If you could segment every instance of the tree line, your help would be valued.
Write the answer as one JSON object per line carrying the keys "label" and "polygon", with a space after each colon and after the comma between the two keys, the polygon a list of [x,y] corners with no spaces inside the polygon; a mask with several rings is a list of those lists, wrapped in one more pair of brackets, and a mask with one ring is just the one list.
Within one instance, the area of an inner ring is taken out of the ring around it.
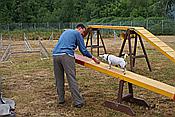
{"label": "tree line", "polygon": [[143,19],[153,17],[170,18],[174,18],[175,0],[0,0],[0,23],[32,23],[61,22],[65,23],[66,22],[88,22],[99,19],[108,18],[110,21],[110,18],[131,18],[129,19],[137,18],[141,18]]}

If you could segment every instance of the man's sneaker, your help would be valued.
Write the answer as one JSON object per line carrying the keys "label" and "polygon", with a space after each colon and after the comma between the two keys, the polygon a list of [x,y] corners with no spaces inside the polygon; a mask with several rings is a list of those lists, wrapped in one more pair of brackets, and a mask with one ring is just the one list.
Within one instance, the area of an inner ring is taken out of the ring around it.
{"label": "man's sneaker", "polygon": [[61,101],[57,104],[64,104],[65,102],[66,101]]}
{"label": "man's sneaker", "polygon": [[74,105],[74,107],[79,108],[83,107],[85,105],[83,103],[81,104]]}

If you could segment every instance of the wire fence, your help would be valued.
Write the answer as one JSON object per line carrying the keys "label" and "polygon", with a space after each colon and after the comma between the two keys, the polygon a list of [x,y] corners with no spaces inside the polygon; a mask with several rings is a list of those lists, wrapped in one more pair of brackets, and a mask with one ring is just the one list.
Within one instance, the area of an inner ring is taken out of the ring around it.
{"label": "wire fence", "polygon": [[[10,24],[0,24],[0,33],[4,33],[19,32],[55,32],[60,32],[60,33],[65,29],[74,29],[77,23],[12,23]],[[142,21],[117,21],[113,23],[83,23],[86,25],[104,25],[121,26],[131,26],[140,27],[144,27],[152,33],[156,35],[175,35],[175,20],[146,20]],[[114,30],[106,29],[105,29],[101,31],[106,34],[106,33],[109,34],[114,32]],[[116,33],[120,32],[121,31],[116,31]]]}

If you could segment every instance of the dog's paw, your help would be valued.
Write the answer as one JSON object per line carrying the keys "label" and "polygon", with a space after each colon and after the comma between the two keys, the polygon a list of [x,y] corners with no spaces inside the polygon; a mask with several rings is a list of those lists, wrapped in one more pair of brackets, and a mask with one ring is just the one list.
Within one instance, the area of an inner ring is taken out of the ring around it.
{"label": "dog's paw", "polygon": [[126,71],[123,72],[125,76],[126,72]]}
{"label": "dog's paw", "polygon": [[123,70],[124,76],[126,73],[126,68],[124,68]]}
{"label": "dog's paw", "polygon": [[111,69],[110,65],[108,68],[109,69]]}

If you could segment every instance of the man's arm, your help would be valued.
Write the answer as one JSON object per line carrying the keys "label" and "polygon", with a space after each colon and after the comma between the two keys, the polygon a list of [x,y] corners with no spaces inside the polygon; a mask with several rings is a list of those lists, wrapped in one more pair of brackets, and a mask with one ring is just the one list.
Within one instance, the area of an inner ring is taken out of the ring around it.
{"label": "man's arm", "polygon": [[95,63],[99,64],[100,62],[98,59],[91,55],[85,46],[83,37],[80,35],[79,35],[78,39],[78,43],[77,43],[80,51],[83,55],[87,57],[92,59]]}

